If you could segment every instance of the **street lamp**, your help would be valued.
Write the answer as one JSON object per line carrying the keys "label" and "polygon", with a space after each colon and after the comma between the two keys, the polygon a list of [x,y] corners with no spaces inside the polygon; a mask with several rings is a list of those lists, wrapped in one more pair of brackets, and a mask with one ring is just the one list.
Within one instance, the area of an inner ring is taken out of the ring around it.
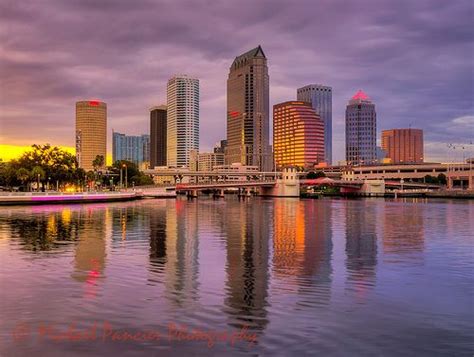
{"label": "street lamp", "polygon": [[122,164],[122,168],[125,168],[125,188],[129,187],[128,186],[128,168],[126,164],[124,164],[126,163]]}

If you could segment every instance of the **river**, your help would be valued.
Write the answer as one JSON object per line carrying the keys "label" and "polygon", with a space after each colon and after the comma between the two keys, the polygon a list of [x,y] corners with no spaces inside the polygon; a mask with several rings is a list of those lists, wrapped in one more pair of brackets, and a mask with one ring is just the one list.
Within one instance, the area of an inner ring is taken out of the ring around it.
{"label": "river", "polygon": [[401,200],[369,199],[275,199],[249,198],[241,201],[232,197],[222,200],[200,198],[196,200],[175,199],[96,204],[0,207],[0,356],[38,355],[42,356],[159,355],[301,356],[312,355],[337,356],[401,356],[472,355],[474,336],[474,201],[409,199]]}

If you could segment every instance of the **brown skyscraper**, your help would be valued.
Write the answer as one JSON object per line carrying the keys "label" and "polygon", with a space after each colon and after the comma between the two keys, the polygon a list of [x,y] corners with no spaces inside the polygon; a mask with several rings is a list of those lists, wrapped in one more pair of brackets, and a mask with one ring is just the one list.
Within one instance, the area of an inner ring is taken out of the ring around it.
{"label": "brown skyscraper", "polygon": [[80,167],[87,171],[93,170],[93,162],[97,155],[102,155],[106,161],[107,125],[107,107],[106,103],[96,100],[90,100],[88,101],[80,101],[76,102],[76,156]]}
{"label": "brown skyscraper", "polygon": [[150,167],[152,168],[156,166],[167,166],[167,105],[161,105],[150,109]]}
{"label": "brown skyscraper", "polygon": [[422,163],[424,159],[423,140],[423,131],[420,129],[394,129],[390,130],[386,130],[382,131],[382,148],[386,153],[388,158],[390,158],[392,164],[417,163]]}
{"label": "brown skyscraper", "polygon": [[226,164],[238,163],[257,166],[262,170],[271,170],[271,160],[269,146],[269,80],[267,62],[263,49],[259,46],[235,58],[230,68],[227,84],[227,141]]}

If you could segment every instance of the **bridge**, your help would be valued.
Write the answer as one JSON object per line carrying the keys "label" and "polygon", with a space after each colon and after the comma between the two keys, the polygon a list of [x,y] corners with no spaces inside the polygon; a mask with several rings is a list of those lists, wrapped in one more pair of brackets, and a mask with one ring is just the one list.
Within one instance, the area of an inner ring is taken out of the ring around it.
{"label": "bridge", "polygon": [[[280,172],[260,172],[254,171],[250,172],[244,171],[221,172],[217,171],[207,172],[191,171],[184,169],[148,170],[153,175],[172,177],[174,182],[163,185],[164,191],[159,192],[145,189],[143,194],[154,197],[168,197],[172,195],[168,191],[184,192],[190,197],[197,197],[199,191],[210,190],[214,191],[216,196],[223,197],[225,189],[237,189],[239,195],[248,196],[253,192],[263,196],[292,197],[300,197],[300,187],[309,186],[317,187],[324,186],[339,187],[342,193],[354,193],[372,196],[381,196],[388,192],[411,190],[419,190],[424,191],[441,189],[440,185],[413,182],[393,181],[377,179],[334,179],[326,177],[322,177],[315,179],[304,179],[299,177],[307,174],[303,172],[297,172],[295,168],[287,168]],[[183,182],[183,177],[193,177],[194,181]]]}

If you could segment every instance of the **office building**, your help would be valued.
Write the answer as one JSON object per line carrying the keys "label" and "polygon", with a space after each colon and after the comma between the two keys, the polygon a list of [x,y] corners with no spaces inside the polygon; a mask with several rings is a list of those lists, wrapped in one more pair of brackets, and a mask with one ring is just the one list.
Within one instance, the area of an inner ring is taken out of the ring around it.
{"label": "office building", "polygon": [[208,152],[204,153],[199,153],[198,156],[198,171],[203,171],[208,172],[213,171],[214,167],[224,165],[224,154],[222,153],[215,153]]}
{"label": "office building", "polygon": [[360,89],[350,100],[346,108],[345,126],[346,130],[346,160],[348,165],[355,166],[372,165],[377,162],[376,143],[376,115],[375,106],[367,95]]}
{"label": "office building", "polygon": [[145,163],[149,163],[150,159],[150,135],[131,136],[116,132],[113,132],[112,139],[112,154],[113,162],[124,160],[130,161],[134,163],[139,167],[143,167]]}
{"label": "office building", "polygon": [[290,101],[277,104],[273,107],[273,142],[274,158],[277,169],[281,169],[287,166],[295,166],[305,168],[311,168],[320,163],[325,162],[324,141],[324,124],[310,103],[299,101]]}
{"label": "office building", "polygon": [[167,166],[167,108],[165,104],[160,106],[152,107],[150,110],[150,167],[153,168],[159,166]]}
{"label": "office building", "polygon": [[271,170],[271,153],[269,147],[269,81],[267,59],[261,47],[259,46],[235,58],[230,68],[227,83],[227,135],[226,164],[239,163],[243,165],[257,166],[262,170],[267,171]]}
{"label": "office building", "polygon": [[106,158],[107,136],[107,107],[106,103],[96,100],[89,100],[85,101],[80,101],[76,102],[76,115],[75,130],[76,138],[75,142],[76,146],[76,157],[79,163],[79,167],[87,171],[94,170],[93,162],[98,155],[104,157],[104,163]]}
{"label": "office building", "polygon": [[225,153],[225,152],[227,145],[227,140],[222,140],[214,146],[214,153]]}
{"label": "office building", "polygon": [[325,161],[329,166],[332,162],[332,89],[331,87],[318,84],[311,84],[297,89],[297,100],[310,103],[313,108],[320,117],[324,124],[325,155]]}
{"label": "office building", "polygon": [[167,165],[171,167],[187,167],[189,163],[189,155],[191,150],[199,150],[199,80],[185,76],[175,76],[168,81],[167,90]]}
{"label": "office building", "polygon": [[423,143],[423,131],[420,129],[410,129],[394,129],[382,131],[382,148],[385,152],[388,159],[389,157],[391,164],[405,164],[422,163],[424,158]]}

